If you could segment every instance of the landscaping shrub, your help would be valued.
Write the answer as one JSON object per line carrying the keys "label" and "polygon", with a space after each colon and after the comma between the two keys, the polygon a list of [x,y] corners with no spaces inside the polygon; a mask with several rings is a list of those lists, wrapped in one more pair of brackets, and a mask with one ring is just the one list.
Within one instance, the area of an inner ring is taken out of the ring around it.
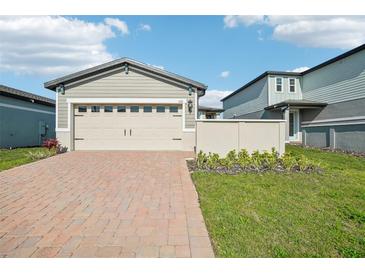
{"label": "landscaping shrub", "polygon": [[45,147],[49,149],[49,150],[52,149],[56,149],[59,145],[60,147],[60,145],[57,139],[46,139],[45,141],[44,139],[43,146],[44,147]]}
{"label": "landscaping shrub", "polygon": [[63,153],[67,151],[67,148],[61,146],[58,140],[56,139],[45,139],[42,146],[48,148],[48,150],[54,150],[56,154],[58,154]]}
{"label": "landscaping shrub", "polygon": [[280,157],[279,153],[273,148],[271,152],[266,151],[262,153],[256,150],[251,155],[244,149],[237,153],[235,150],[230,151],[224,158],[220,158],[218,154],[214,153],[205,154],[201,150],[198,154],[195,163],[196,169],[226,173],[235,173],[251,171],[259,172],[268,171],[275,171],[306,172],[319,171],[320,167],[318,163],[312,161],[303,155],[295,156],[290,153],[286,153]]}
{"label": "landscaping shrub", "polygon": [[38,151],[33,152],[29,151],[27,155],[28,158],[33,161],[47,158],[55,155],[56,154],[56,150],[52,149],[48,149],[50,150]]}

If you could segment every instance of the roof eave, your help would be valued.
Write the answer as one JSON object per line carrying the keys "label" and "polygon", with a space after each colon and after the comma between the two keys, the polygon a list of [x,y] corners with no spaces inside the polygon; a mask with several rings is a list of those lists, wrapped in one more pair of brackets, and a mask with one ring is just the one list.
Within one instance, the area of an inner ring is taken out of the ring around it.
{"label": "roof eave", "polygon": [[329,104],[325,103],[288,103],[282,102],[284,103],[280,103],[263,108],[266,110],[275,110],[284,107],[288,107],[292,106],[293,107],[318,107],[318,108],[327,106]]}
{"label": "roof eave", "polygon": [[126,63],[133,66],[143,69],[147,70],[160,76],[172,79],[176,81],[190,85],[194,87],[203,91],[202,97],[205,93],[206,88],[207,90],[207,85],[201,83],[173,73],[136,61],[132,59],[126,58],[121,58],[116,60],[115,60],[95,67],[78,72],[64,76],[44,83],[44,87],[51,90],[55,91],[56,87],[61,84],[68,84],[99,73],[102,71],[105,71],[114,67],[122,66]]}

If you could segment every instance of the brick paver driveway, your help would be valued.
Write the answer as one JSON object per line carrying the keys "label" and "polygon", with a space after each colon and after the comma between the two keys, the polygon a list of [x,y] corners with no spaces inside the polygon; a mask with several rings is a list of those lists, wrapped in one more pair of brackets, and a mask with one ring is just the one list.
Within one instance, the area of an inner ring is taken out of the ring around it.
{"label": "brick paver driveway", "polygon": [[189,154],[180,152],[71,152],[6,171],[0,172],[0,256],[5,257],[213,257],[213,252],[198,202],[198,198],[184,161]]}

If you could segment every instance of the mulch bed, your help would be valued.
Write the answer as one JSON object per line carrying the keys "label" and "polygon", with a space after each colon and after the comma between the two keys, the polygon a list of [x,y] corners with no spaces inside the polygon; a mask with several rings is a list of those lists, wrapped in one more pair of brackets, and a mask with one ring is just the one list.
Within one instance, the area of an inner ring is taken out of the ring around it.
{"label": "mulch bed", "polygon": [[187,160],[187,166],[190,173],[196,172],[197,171],[201,171],[205,172],[222,174],[235,175],[245,173],[262,173],[272,171],[270,172],[281,173],[298,173],[296,172],[311,173],[315,172],[318,173],[322,173],[323,169],[316,167],[318,168],[308,168],[308,169],[304,171],[300,171],[298,168],[294,168],[290,171],[284,168],[285,167],[277,166],[276,168],[272,169],[264,167],[259,168],[249,167],[244,167],[244,168],[238,165],[235,165],[231,168],[224,167],[222,166],[218,167],[215,169],[203,168],[205,169],[199,168],[198,168],[195,160]]}

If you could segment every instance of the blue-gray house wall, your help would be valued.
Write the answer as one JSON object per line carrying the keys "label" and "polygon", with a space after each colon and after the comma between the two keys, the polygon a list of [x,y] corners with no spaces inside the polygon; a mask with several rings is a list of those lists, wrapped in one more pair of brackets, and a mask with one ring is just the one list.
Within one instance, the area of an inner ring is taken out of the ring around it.
{"label": "blue-gray house wall", "polygon": [[[300,131],[303,144],[311,146],[324,147],[365,152],[365,44],[339,58],[333,59],[295,77],[297,82],[298,91],[293,95],[284,90],[288,87],[286,79],[293,78],[292,74],[287,76],[282,73],[277,75],[273,74],[266,77],[267,89],[257,89],[256,92],[261,95],[257,98],[265,98],[265,92],[268,100],[262,101],[258,104],[247,94],[255,85],[249,86],[223,101],[225,118],[232,118],[232,104],[236,113],[242,113],[237,118],[283,119],[284,115],[279,111],[266,111],[265,107],[287,100],[307,100],[322,103],[328,103],[325,107],[312,109],[299,107],[300,115]],[[284,89],[282,93],[275,93],[275,77],[283,77]],[[258,107],[253,111],[252,103]],[[245,97],[239,94],[246,94]]]}
{"label": "blue-gray house wall", "polygon": [[10,97],[0,95],[0,147],[3,148],[26,147],[31,146],[40,146],[45,138],[55,138],[55,107],[36,103],[29,102]]}
{"label": "blue-gray house wall", "polygon": [[365,49],[345,58],[314,71],[303,75],[303,84],[302,89],[303,99],[325,102],[329,104],[325,108],[321,109],[304,111],[302,117],[302,129],[303,143],[306,145],[322,147],[329,147],[337,149],[358,151],[365,152]]}

